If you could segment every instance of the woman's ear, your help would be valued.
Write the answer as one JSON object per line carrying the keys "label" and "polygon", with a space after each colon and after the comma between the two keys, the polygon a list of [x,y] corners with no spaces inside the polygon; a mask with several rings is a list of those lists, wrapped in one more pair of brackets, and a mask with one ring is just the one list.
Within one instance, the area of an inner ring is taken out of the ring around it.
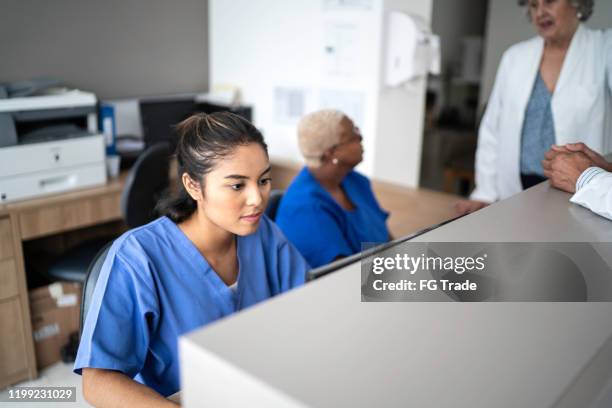
{"label": "woman's ear", "polygon": [[333,147],[328,149],[322,154],[321,158],[321,162],[324,163],[326,163],[331,162],[334,156],[334,149]]}
{"label": "woman's ear", "polygon": [[203,196],[202,193],[200,184],[192,179],[187,173],[183,173],[181,179],[184,187],[187,192],[193,200],[197,201],[201,200]]}

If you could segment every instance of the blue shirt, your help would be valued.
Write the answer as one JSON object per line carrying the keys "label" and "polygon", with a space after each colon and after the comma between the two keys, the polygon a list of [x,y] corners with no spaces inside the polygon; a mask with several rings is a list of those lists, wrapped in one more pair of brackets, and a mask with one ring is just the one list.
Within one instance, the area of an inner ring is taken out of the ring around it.
{"label": "blue shirt", "polygon": [[549,150],[556,140],[551,103],[552,96],[549,92],[543,79],[538,71],[530,99],[527,105],[522,129],[521,152],[521,174],[544,176],[543,168],[541,162],[544,158],[545,153]]}
{"label": "blue shirt", "polygon": [[282,198],[276,218],[276,222],[288,238],[298,249],[312,267],[317,267],[328,263],[341,256],[348,256],[361,251],[361,244],[368,242],[377,243],[389,241],[389,235],[386,223],[389,214],[380,207],[373,193],[368,179],[355,171],[350,172],[341,183],[343,190],[356,208],[350,211],[342,208],[305,167],[296,177]]}
{"label": "blue shirt", "polygon": [[187,236],[166,216],[144,226],[127,232],[115,241],[107,256],[99,276],[84,327],[74,369],[78,375],[84,367],[117,370],[167,396],[179,390],[179,365],[177,345],[178,336],[302,284],[309,268],[304,259],[267,217],[263,217],[257,231],[249,236],[237,237],[237,252],[239,271],[236,291],[226,285],[210,266]]}

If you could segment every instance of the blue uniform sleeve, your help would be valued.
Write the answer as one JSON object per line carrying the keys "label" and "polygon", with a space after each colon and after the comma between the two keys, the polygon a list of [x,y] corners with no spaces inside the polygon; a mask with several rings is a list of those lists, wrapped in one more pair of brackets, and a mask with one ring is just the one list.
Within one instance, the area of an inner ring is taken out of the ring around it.
{"label": "blue uniform sleeve", "polygon": [[306,275],[310,268],[310,267],[306,261],[296,248],[290,243],[290,242],[286,241],[279,246],[278,261],[277,270],[285,275],[280,278],[281,286],[280,291],[283,292],[302,285],[305,281]]}
{"label": "blue uniform sleeve", "polygon": [[[95,288],[91,305],[85,322],[74,368],[74,373],[81,374],[82,368],[99,368],[120,371],[133,379],[141,370],[147,357],[150,335],[155,329],[159,316],[159,310],[152,279],[146,262],[129,262],[112,248],[104,264]],[[143,253],[133,255],[143,257]]]}
{"label": "blue uniform sleeve", "polygon": [[279,225],[285,235],[297,248],[307,261],[313,268],[327,264],[339,257],[349,256],[353,253],[341,228],[337,219],[328,211],[325,208],[316,206],[301,206],[295,216],[285,217],[279,223]]}
{"label": "blue uniform sleeve", "polygon": [[371,183],[369,179],[363,175],[353,170],[353,172],[358,183],[358,191],[355,192],[367,200],[369,206],[375,209],[380,213],[382,218],[386,220],[389,216],[389,212],[382,208],[376,197],[372,188]]}

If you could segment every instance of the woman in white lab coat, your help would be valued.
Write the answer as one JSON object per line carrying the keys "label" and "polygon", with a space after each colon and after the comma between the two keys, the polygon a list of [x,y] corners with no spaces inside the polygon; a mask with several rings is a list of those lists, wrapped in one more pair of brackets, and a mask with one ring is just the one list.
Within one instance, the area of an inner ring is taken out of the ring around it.
{"label": "woman in white lab coat", "polygon": [[503,55],[487,108],[480,127],[476,163],[476,187],[469,200],[460,201],[456,206],[457,212],[463,214],[470,213],[498,200],[506,198],[545,179],[541,163],[552,144],[583,142],[600,153],[608,153],[612,148],[612,108],[611,104],[612,76],[612,31],[591,30],[580,23],[592,14],[594,0],[520,0],[518,4],[527,5],[529,16],[539,35],[509,48]]}

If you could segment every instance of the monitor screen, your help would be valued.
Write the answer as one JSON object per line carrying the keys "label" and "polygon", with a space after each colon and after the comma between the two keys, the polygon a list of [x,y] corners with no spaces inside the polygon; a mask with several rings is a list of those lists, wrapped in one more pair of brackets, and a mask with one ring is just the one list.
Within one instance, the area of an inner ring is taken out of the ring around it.
{"label": "monitor screen", "polygon": [[463,216],[459,216],[442,222],[433,226],[424,229],[400,238],[374,246],[363,251],[344,258],[339,259],[329,264],[313,269],[308,272],[306,280],[309,281],[314,280],[341,269],[356,262],[401,243],[408,241],[458,219]]}
{"label": "monitor screen", "polygon": [[193,114],[197,111],[193,97],[187,98],[180,98],[176,98],[144,99],[140,101],[140,112],[143,130],[143,136],[146,148],[160,142],[168,142],[170,146],[170,151],[174,153],[177,143],[177,137],[175,129],[175,125],[179,123]]}

